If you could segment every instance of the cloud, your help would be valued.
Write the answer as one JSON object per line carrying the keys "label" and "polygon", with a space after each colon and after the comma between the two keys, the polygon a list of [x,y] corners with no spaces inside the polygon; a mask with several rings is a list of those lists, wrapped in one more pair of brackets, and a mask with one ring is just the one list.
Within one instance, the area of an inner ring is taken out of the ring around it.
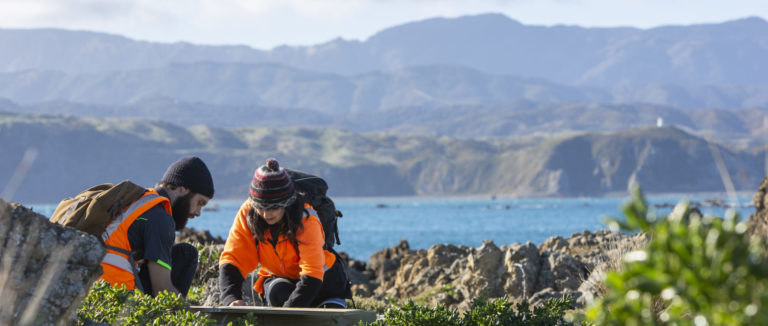
{"label": "cloud", "polygon": [[502,13],[526,24],[544,25],[565,24],[588,26],[625,26],[650,27],[665,24],[684,24],[702,22],[717,22],[749,15],[768,16],[768,7],[756,5],[764,0],[732,0],[726,3],[718,0],[433,0],[0,0],[0,27],[53,27],[111,32],[134,38],[166,42],[182,40],[198,43],[229,44],[248,44],[262,48],[285,44],[315,44],[339,37],[350,39],[364,39],[385,28],[404,23],[438,16],[451,17],[492,12]]}

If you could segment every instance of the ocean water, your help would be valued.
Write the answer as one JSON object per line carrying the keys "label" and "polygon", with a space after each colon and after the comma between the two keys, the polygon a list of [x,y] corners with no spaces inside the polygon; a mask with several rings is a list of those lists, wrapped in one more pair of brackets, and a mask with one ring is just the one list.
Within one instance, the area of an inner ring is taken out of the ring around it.
{"label": "ocean water", "polygon": [[[406,239],[412,249],[425,249],[437,243],[445,243],[478,247],[485,240],[492,240],[498,245],[531,242],[538,245],[548,238],[557,235],[567,237],[576,232],[593,231],[607,228],[603,220],[608,216],[621,217],[621,207],[626,198],[572,198],[506,199],[452,198],[448,199],[428,198],[336,198],[336,207],[345,215],[339,219],[340,244],[337,248],[356,259],[367,260],[372,253],[397,244],[402,239]],[[209,230],[212,234],[226,238],[228,232],[241,201],[215,201],[217,211],[204,211],[201,216],[189,221],[188,226],[197,229]],[[680,196],[647,197],[650,204],[674,204],[683,199],[699,201],[716,197]],[[743,221],[754,211],[749,197],[743,196],[738,198],[741,206],[738,210]],[[706,215],[724,216],[724,208],[702,206],[701,210]],[[48,216],[53,212],[55,205],[33,205],[34,210]],[[654,208],[661,214],[670,212],[672,208]]]}

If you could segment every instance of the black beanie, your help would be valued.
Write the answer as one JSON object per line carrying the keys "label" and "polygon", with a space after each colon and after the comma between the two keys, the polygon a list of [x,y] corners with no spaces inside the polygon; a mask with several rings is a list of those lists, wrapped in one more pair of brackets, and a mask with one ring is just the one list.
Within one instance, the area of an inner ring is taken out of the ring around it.
{"label": "black beanie", "polygon": [[214,191],[214,187],[211,174],[203,161],[197,157],[185,157],[170,165],[164,175],[160,182],[172,185],[182,186],[195,193],[198,193],[213,199]]}

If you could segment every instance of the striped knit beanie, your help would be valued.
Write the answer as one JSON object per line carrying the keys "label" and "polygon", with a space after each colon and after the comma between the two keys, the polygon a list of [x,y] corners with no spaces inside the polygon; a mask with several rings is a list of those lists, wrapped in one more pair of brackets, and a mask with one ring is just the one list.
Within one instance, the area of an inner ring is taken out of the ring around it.
{"label": "striped knit beanie", "polygon": [[266,164],[256,169],[250,187],[250,199],[252,207],[260,209],[276,209],[289,206],[296,200],[296,193],[293,182],[284,169],[280,167],[276,159],[271,158],[266,161]]}

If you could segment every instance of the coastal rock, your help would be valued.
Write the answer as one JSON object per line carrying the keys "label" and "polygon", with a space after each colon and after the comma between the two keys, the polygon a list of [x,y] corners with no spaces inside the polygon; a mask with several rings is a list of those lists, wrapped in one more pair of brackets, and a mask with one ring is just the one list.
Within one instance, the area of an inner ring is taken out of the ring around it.
{"label": "coastal rock", "polygon": [[491,297],[498,297],[504,295],[504,290],[501,284],[502,280],[501,275],[504,273],[502,257],[503,253],[492,241],[484,241],[480,248],[469,254],[467,267],[460,280],[458,287],[458,291],[466,298],[474,298],[483,295]]}
{"label": "coastal rock", "polygon": [[458,309],[467,309],[473,299],[482,295],[492,298],[507,296],[514,301],[527,300],[536,305],[552,298],[559,298],[569,295],[581,303],[584,291],[590,292],[589,296],[598,289],[581,287],[595,268],[617,260],[617,252],[626,252],[625,246],[638,246],[643,240],[631,241],[626,240],[637,237],[606,230],[594,232],[573,233],[568,239],[558,236],[549,238],[538,247],[531,243],[506,245],[499,248],[491,241],[486,241],[478,248],[439,244],[424,250],[411,250],[407,242],[403,240],[396,246],[382,250],[372,255],[370,264],[358,263],[360,267],[365,266],[364,271],[356,270],[362,275],[370,275],[367,284],[365,276],[354,280],[353,290],[356,295],[369,295],[373,293],[374,298],[383,299],[388,298],[402,301],[412,299],[431,305],[442,304]]}
{"label": "coastal rock", "polygon": [[566,253],[560,252],[550,252],[544,254],[543,262],[536,285],[536,292],[550,288],[556,291],[571,290],[576,290],[587,275],[587,270],[584,263]]}
{"label": "coastal rock", "polygon": [[106,252],[97,237],[49,222],[47,218],[15,203],[7,203],[0,198],[0,278],[0,324],[6,325],[19,324],[54,325],[68,324],[73,320],[76,311],[91,285],[102,273],[100,262]]}
{"label": "coastal rock", "polygon": [[768,177],[764,177],[760,186],[753,198],[753,203],[757,211],[748,218],[748,234],[752,235],[756,235],[760,237],[768,243]]}
{"label": "coastal rock", "polygon": [[540,256],[538,250],[530,241],[524,245],[520,244],[514,244],[506,248],[504,260],[504,266],[507,272],[504,281],[504,292],[514,297],[525,299],[533,296],[540,268]]}
{"label": "coastal rock", "polygon": [[[203,299],[200,305],[210,307],[221,306],[221,297],[219,288],[218,277],[207,279],[203,285],[202,295],[201,296]],[[257,272],[255,271],[248,275],[244,281],[241,288],[242,297],[247,305],[256,306],[263,306],[263,303],[253,288],[253,284],[257,278]],[[196,286],[199,284],[192,284]]]}
{"label": "coastal rock", "polygon": [[387,284],[390,288],[394,283],[394,278],[400,265],[400,261],[405,255],[410,255],[414,252],[410,248],[408,242],[404,239],[397,245],[375,253],[370,258],[369,263],[370,269],[376,274],[376,282],[383,284]]}
{"label": "coastal rock", "polygon": [[226,241],[219,236],[214,237],[208,230],[201,230],[199,231],[193,228],[184,228],[176,234],[175,242],[178,243],[182,242],[193,243],[197,243],[207,245],[224,244]]}

